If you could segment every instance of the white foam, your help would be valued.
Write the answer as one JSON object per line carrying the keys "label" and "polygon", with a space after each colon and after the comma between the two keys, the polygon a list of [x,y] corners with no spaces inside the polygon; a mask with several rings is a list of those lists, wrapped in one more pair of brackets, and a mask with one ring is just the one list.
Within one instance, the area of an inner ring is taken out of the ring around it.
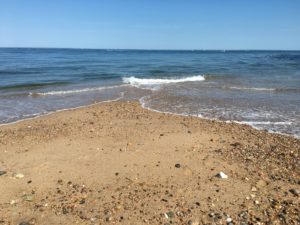
{"label": "white foam", "polygon": [[274,88],[263,88],[247,87],[236,87],[232,86],[234,87],[228,87],[228,89],[242,90],[246,90],[259,91],[276,91],[276,89]]}
{"label": "white foam", "polygon": [[151,79],[143,78],[129,77],[125,77],[123,78],[123,82],[131,85],[137,87],[153,86],[158,85],[175,83],[190,82],[201,81],[205,80],[204,76],[198,75],[196,76],[192,76],[184,78],[164,79]]}
{"label": "white foam", "polygon": [[78,93],[90,92],[104,90],[116,88],[124,86],[127,86],[123,84],[123,85],[110,86],[106,87],[100,87],[88,88],[78,89],[62,91],[52,91],[48,92],[34,93],[29,93],[30,96],[41,95],[41,96],[54,95],[65,95],[69,94]]}
{"label": "white foam", "polygon": [[79,106],[77,107],[73,107],[62,109],[60,109],[48,112],[42,113],[28,114],[29,118],[26,118],[15,121],[0,124],[0,128],[2,126],[6,126],[8,125],[20,123],[20,122],[25,121],[31,120],[35,118],[39,118],[41,117],[50,115],[57,112],[60,112],[73,110],[87,107],[100,104],[106,103],[119,101],[124,98],[124,92],[121,92],[121,96],[111,100],[105,100],[100,102],[96,102],[91,104]]}
{"label": "white foam", "polygon": [[234,122],[242,124],[247,124],[252,126],[259,125],[284,125],[282,126],[286,125],[290,125],[293,123],[288,121],[283,122],[279,122],[263,121],[234,121]]}

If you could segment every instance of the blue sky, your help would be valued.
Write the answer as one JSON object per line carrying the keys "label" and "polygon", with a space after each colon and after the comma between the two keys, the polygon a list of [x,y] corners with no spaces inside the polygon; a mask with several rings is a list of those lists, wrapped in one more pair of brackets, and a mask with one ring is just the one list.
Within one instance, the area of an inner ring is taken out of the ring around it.
{"label": "blue sky", "polygon": [[291,50],[300,48],[300,0],[179,0],[47,0],[0,0],[0,47],[55,47],[78,48],[115,48],[138,49],[286,49]]}

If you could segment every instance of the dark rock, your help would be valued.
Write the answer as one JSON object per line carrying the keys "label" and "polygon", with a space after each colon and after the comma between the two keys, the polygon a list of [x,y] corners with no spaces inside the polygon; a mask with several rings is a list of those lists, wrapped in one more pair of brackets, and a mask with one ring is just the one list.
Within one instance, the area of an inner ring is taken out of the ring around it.
{"label": "dark rock", "polygon": [[26,222],[24,221],[18,224],[21,225],[35,225],[36,224],[36,220],[37,219],[34,218],[30,219],[30,220]]}
{"label": "dark rock", "polygon": [[8,172],[5,171],[0,171],[0,176],[4,175]]}
{"label": "dark rock", "polygon": [[67,214],[68,212],[68,211],[64,206],[62,210],[63,212],[63,214]]}
{"label": "dark rock", "polygon": [[176,163],[175,166],[176,168],[180,168],[182,166],[178,163]]}
{"label": "dark rock", "polygon": [[61,179],[56,182],[61,185],[63,184],[63,181]]}
{"label": "dark rock", "polygon": [[290,189],[289,191],[295,196],[299,197],[300,195],[300,190],[298,189]]}

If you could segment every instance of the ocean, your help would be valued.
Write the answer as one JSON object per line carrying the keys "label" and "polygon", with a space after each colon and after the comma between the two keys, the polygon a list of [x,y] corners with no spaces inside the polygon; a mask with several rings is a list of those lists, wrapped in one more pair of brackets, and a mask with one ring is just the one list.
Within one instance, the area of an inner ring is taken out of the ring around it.
{"label": "ocean", "polygon": [[120,50],[64,49],[0,48],[0,124],[4,124],[49,113],[54,111],[87,105],[98,102],[122,100],[139,100],[142,106],[152,110],[219,120],[248,124],[256,128],[300,137],[300,51],[202,51]]}

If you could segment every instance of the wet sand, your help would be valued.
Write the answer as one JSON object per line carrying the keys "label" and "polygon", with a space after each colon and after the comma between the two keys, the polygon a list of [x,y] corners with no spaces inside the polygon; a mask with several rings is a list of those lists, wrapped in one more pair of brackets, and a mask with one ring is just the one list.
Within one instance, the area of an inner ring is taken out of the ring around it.
{"label": "wet sand", "polygon": [[[300,140],[277,134],[272,134],[254,129],[249,126],[153,112],[142,108],[137,102],[113,102],[99,104],[78,109],[65,111],[0,127],[0,224],[153,224],[187,224],[191,225],[202,224],[300,224]],[[224,173],[225,178],[220,177],[220,171]]]}

